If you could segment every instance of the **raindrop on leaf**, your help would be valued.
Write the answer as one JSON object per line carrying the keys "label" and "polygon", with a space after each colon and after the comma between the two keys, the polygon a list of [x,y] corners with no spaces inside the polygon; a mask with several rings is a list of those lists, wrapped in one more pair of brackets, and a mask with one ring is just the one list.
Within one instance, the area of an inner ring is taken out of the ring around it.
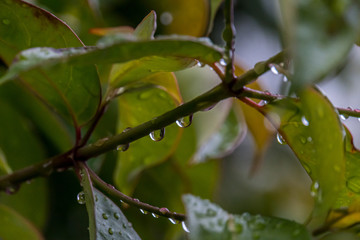
{"label": "raindrop on leaf", "polygon": [[85,195],[86,194],[82,191],[78,193],[77,196],[77,202],[80,204],[85,204],[86,202]]}
{"label": "raindrop on leaf", "polygon": [[282,145],[286,144],[286,143],[285,139],[280,135],[282,134],[277,133],[277,139],[278,143]]}
{"label": "raindrop on leaf", "polygon": [[115,220],[116,218],[118,220],[120,217],[121,216],[117,213],[114,213]]}
{"label": "raindrop on leaf", "polygon": [[110,235],[113,235],[113,230],[114,229],[110,228],[109,227],[108,232]]}
{"label": "raindrop on leaf", "polygon": [[360,194],[360,176],[355,176],[348,178],[346,182],[346,185],[349,190],[355,193]]}
{"label": "raindrop on leaf", "polygon": [[164,137],[165,133],[165,129],[164,128],[160,128],[162,129],[156,130],[154,131],[149,134],[150,138],[154,141],[161,141]]}
{"label": "raindrop on leaf", "polygon": [[317,195],[319,191],[320,185],[319,187],[319,182],[316,181],[315,180],[311,186],[311,191],[310,193],[312,197],[318,196]]}
{"label": "raindrop on leaf", "polygon": [[105,213],[102,214],[103,219],[107,220],[109,216]]}
{"label": "raindrop on leaf", "polygon": [[305,126],[309,126],[309,122],[304,115],[303,117],[302,115],[301,120],[302,124]]}

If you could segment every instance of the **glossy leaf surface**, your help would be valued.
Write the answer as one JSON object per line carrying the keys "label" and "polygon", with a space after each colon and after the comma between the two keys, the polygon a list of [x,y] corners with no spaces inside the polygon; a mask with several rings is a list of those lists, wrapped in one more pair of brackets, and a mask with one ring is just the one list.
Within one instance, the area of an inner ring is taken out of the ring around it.
{"label": "glossy leaf surface", "polygon": [[[82,124],[88,121],[94,114],[97,109],[100,98],[100,88],[97,73],[94,66],[81,67],[62,64],[54,68],[39,68],[20,76],[23,84],[38,96],[55,111],[68,120],[72,120],[74,124]],[[51,14],[43,10],[21,1],[0,1],[0,18],[7,23],[3,23],[0,29],[0,38],[2,43],[0,47],[0,55],[4,62],[9,66],[19,51],[29,48],[44,46],[57,48],[74,47],[81,47],[82,43],[80,41],[68,26]],[[21,58],[17,58],[11,68],[9,77],[14,78],[14,71],[17,76],[23,68],[28,69],[33,61],[38,62],[40,57],[48,56],[49,51],[39,51],[37,57],[31,56],[22,63]],[[7,79],[6,75],[0,79]]]}
{"label": "glossy leaf surface", "polygon": [[217,205],[207,200],[203,200],[197,197],[190,195],[185,195],[183,198],[186,208],[188,218],[187,223],[190,233],[190,239],[203,240],[216,240],[221,239],[228,240],[248,240],[257,239],[262,240],[279,239],[297,239],[302,240],[311,239],[309,234],[304,226],[290,221],[278,218],[264,217],[259,215],[253,216],[247,213],[240,215],[234,215],[228,213]]}
{"label": "glossy leaf surface", "polygon": [[82,183],[84,190],[84,194],[85,198],[86,206],[89,216],[89,222],[90,240],[103,240],[112,239],[137,240],[141,240],[137,234],[132,227],[131,223],[128,221],[118,206],[101,192],[92,186],[91,180],[86,169],[83,168],[81,171],[82,177]]}
{"label": "glossy leaf surface", "polygon": [[344,131],[337,114],[329,101],[319,92],[313,89],[309,89],[303,92],[299,101],[280,100],[268,105],[264,109],[268,117],[278,129],[279,132],[296,155],[307,172],[313,180],[312,190],[312,194],[316,199],[316,205],[313,214],[313,220],[315,225],[322,224],[329,210],[335,206],[336,199],[342,187],[345,173],[344,148]]}
{"label": "glossy leaf surface", "polygon": [[2,240],[24,239],[31,240],[42,240],[44,239],[35,227],[18,213],[10,208],[0,203],[0,235]]}

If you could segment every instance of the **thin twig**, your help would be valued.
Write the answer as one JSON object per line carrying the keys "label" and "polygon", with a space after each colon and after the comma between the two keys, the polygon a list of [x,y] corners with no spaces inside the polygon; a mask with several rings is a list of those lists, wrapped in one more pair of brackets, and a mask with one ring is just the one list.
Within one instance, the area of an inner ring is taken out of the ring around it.
{"label": "thin twig", "polygon": [[134,206],[145,211],[156,214],[156,215],[165,217],[180,221],[185,221],[186,217],[184,214],[169,211],[168,209],[164,207],[160,208],[143,202],[135,198],[132,198],[124,194],[118,190],[113,186],[105,182],[95,173],[89,168],[86,166],[92,180],[101,190],[105,192],[109,195],[119,199],[120,200],[132,206]]}

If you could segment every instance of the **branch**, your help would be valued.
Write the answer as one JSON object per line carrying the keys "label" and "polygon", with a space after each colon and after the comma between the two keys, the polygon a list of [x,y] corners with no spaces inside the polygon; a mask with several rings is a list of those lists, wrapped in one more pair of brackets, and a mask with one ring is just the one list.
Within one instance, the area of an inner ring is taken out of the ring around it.
{"label": "branch", "polygon": [[156,214],[156,215],[165,217],[182,222],[180,221],[185,221],[185,215],[169,211],[167,208],[162,208],[156,207],[146,203],[144,203],[138,200],[139,199],[132,198],[124,194],[116,189],[112,185],[108,184],[105,182],[95,173],[89,168],[87,166],[87,169],[93,182],[104,192],[108,194],[110,196],[112,196],[128,204],[136,207],[145,211]]}
{"label": "branch", "polygon": [[225,28],[223,34],[223,40],[224,38],[226,44],[225,47],[225,59],[226,63],[225,72],[225,76],[224,83],[228,85],[229,85],[233,84],[234,78],[235,80],[234,71],[234,67],[233,63],[234,57],[234,53],[235,33],[236,35],[235,27],[233,23],[234,14],[233,5],[233,0],[225,0],[224,12],[225,20]]}

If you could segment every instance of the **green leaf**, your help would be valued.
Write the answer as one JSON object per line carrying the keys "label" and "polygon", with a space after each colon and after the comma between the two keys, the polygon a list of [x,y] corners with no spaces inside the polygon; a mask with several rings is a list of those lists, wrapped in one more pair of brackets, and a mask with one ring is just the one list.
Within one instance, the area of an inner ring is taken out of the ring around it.
{"label": "green leaf", "polygon": [[155,11],[151,11],[142,21],[135,29],[133,34],[139,39],[143,39],[144,40],[149,39],[153,39],[156,29],[156,15]]}
{"label": "green leaf", "polygon": [[188,58],[168,57],[152,56],[145,57],[135,60],[131,61],[121,64],[114,64],[110,76],[110,81],[113,88],[117,88],[120,87],[143,80],[147,77],[159,72],[170,72],[177,71],[194,66],[197,62],[192,59]]}
{"label": "green leaf", "polygon": [[[54,110],[68,120],[72,120],[76,124],[83,124],[88,121],[94,115],[97,110],[100,98],[100,86],[96,70],[94,66],[81,67],[62,64],[52,68],[39,68],[25,74],[20,74],[21,71],[30,70],[28,65],[37,64],[40,59],[33,59],[35,51],[39,57],[51,57],[51,52],[30,50],[22,57],[30,57],[22,63],[21,59],[17,59],[15,64],[15,69],[10,68],[9,72],[1,78],[0,82],[11,79],[16,75],[20,75],[21,82]],[[21,1],[16,0],[12,1],[0,1],[0,18],[3,21],[0,30],[0,39],[2,43],[0,46],[0,57],[8,66],[12,62],[18,52],[25,49],[43,46],[58,48],[75,47],[79,47],[83,46],[81,42],[68,26],[51,14],[43,10]]]}
{"label": "green leaf", "polygon": [[338,195],[344,183],[345,166],[344,155],[343,127],[333,107],[326,97],[316,90],[308,89],[301,94],[300,101],[286,100],[275,101],[269,105],[264,109],[267,116],[273,123],[277,127],[279,132],[289,146],[294,152],[313,181],[312,189],[312,193],[316,198],[316,205],[313,214],[313,226],[318,226],[323,223],[330,209],[334,207]]}
{"label": "green leaf", "polygon": [[288,11],[292,18],[287,26],[287,36],[288,44],[292,48],[294,56],[294,77],[292,81],[292,90],[297,91],[314,82],[321,80],[338,66],[344,59],[353,45],[359,29],[358,24],[360,20],[360,7],[357,1],[318,1],[306,0],[304,1],[282,1],[284,6],[282,10],[286,16]]}
{"label": "green leaf", "polygon": [[[209,159],[220,158],[232,152],[240,143],[244,137],[246,133],[247,128],[245,122],[244,117],[240,108],[235,104],[231,101],[229,101],[230,106],[223,116],[224,117],[220,123],[215,127],[206,129],[207,133],[206,139],[202,142],[200,146],[192,158],[192,162],[196,163],[203,162]],[[211,131],[207,130],[211,128]]]}
{"label": "green leaf", "polygon": [[0,203],[0,235],[2,240],[24,239],[31,240],[40,240],[44,239],[36,228],[29,222],[23,217],[15,211],[8,207]]}
{"label": "green leaf", "polygon": [[91,180],[86,168],[82,168],[81,171],[82,179],[82,183],[84,191],[85,192],[79,193],[78,200],[80,197],[80,203],[83,203],[83,198],[85,198],[86,206],[89,217],[89,222],[90,240],[102,240],[113,239],[136,240],[140,240],[140,238],[137,234],[133,228],[131,224],[126,218],[119,207],[111,200],[98,190],[92,186]]}
{"label": "green leaf", "polygon": [[[181,130],[174,124],[165,129],[165,135],[163,140],[158,142],[152,141],[150,137],[140,139],[132,143],[127,151],[123,152],[119,152],[119,157],[115,171],[114,178],[116,184],[123,192],[130,193],[133,191],[134,185],[139,174],[143,169],[166,160],[175,150],[180,138]],[[136,126],[157,116],[177,106],[178,102],[176,101],[165,91],[155,87],[151,87],[125,93],[118,98],[119,108],[118,132],[122,132],[126,128]],[[160,129],[154,132],[159,133]],[[156,76],[159,78],[162,76]]]}
{"label": "green leaf", "polygon": [[[163,37],[153,40],[148,40],[136,41],[135,39],[129,40],[124,40],[122,35],[108,35],[100,42],[97,47],[85,48],[68,48],[64,49],[44,48],[35,48],[24,51],[19,54],[15,63],[11,65],[7,73],[0,78],[0,83],[10,80],[22,72],[41,67],[50,66],[61,63],[77,64],[81,65],[102,64],[108,64],[124,62],[145,57],[156,56],[165,58],[169,57],[173,59],[177,58],[196,59],[204,63],[210,64],[222,59],[222,50],[214,46],[206,39],[200,39],[182,36],[170,37]],[[63,65],[61,64],[51,68],[54,72],[58,67]],[[181,69],[189,67],[189,64],[185,64]],[[83,67],[78,67],[81,69],[88,69]]]}
{"label": "green leaf", "polygon": [[203,200],[197,197],[190,195],[185,195],[182,197],[186,207],[187,217],[187,224],[190,231],[190,239],[203,240],[201,239],[212,240],[225,239],[238,240],[249,240],[256,239],[263,240],[300,239],[302,240],[311,239],[310,235],[307,231],[305,227],[294,222],[278,218],[267,217],[263,217],[259,215],[253,216],[247,213],[240,215],[229,214],[218,206],[207,200]]}

